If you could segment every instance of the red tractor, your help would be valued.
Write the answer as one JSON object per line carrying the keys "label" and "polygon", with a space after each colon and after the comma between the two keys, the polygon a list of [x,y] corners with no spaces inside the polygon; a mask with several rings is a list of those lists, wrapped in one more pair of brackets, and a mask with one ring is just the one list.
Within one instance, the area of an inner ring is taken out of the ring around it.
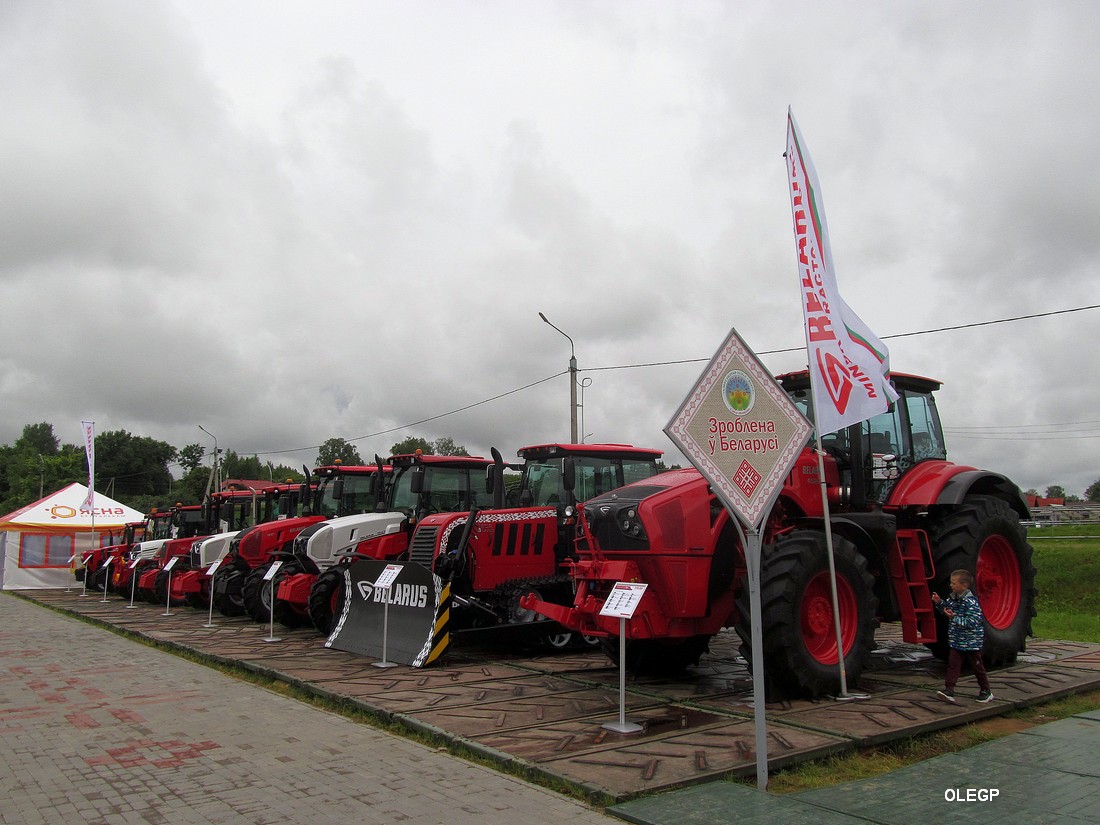
{"label": "red tractor", "polygon": [[[1026,503],[1017,486],[1003,475],[949,462],[933,394],[939,381],[895,373],[890,376],[901,398],[886,413],[826,437],[822,445],[834,551],[843,656],[847,675],[854,684],[873,649],[875,628],[880,621],[900,621],[905,642],[926,644],[937,656],[946,656],[945,620],[932,609],[931,593],[947,596],[951,571],[966,568],[977,575],[974,589],[986,615],[985,656],[990,666],[1009,664],[1024,647],[1035,611],[1035,574],[1022,520],[1029,518]],[[618,659],[618,619],[600,616],[600,609],[616,581],[646,582],[649,586],[627,628],[627,666],[639,672],[673,672],[695,664],[716,632],[732,625],[742,639],[742,653],[751,662],[748,591],[744,556],[738,528],[698,471],[681,469],[591,499],[584,504],[577,543],[579,560],[571,567],[577,595],[569,607],[535,598],[522,603],[574,631],[604,637],[607,654]],[[838,690],[839,668],[817,455],[807,447],[788,476],[764,528],[760,586],[766,686],[771,696],[820,695]],[[798,407],[812,420],[807,372],[798,372],[777,379]]]}
{"label": "red tractor", "polygon": [[[213,577],[213,605],[222,615],[233,616],[248,614],[258,621],[269,621],[270,609],[262,600],[262,577],[271,561],[287,551],[294,538],[305,528],[329,519],[372,509],[379,495],[378,486],[383,482],[376,466],[346,466],[338,464],[317,468],[313,472],[317,486],[302,485],[301,501],[309,501],[307,512],[298,517],[280,519],[257,525],[241,532],[230,541],[228,550]],[[262,569],[258,577],[250,575]]]}
{"label": "red tractor", "polygon": [[[136,591],[138,596],[152,603],[167,604],[169,572],[174,576],[188,570],[191,546],[197,538],[207,537],[224,528],[232,527],[239,530],[261,518],[263,500],[254,491],[232,490],[221,490],[210,494],[205,504],[177,508],[189,516],[182,524],[176,535],[162,544],[151,559],[146,559],[135,569],[138,576]],[[165,569],[170,559],[179,558],[170,572]],[[183,604],[184,600],[181,593],[172,603]]]}
{"label": "red tractor", "polygon": [[549,603],[568,605],[574,597],[570,573],[575,554],[576,511],[578,502],[608,494],[632,482],[644,484],[656,477],[661,451],[616,444],[551,444],[526,447],[517,452],[524,462],[519,486],[507,496],[508,509],[491,509],[424,516],[411,537],[408,559],[434,571],[450,587],[449,633],[467,637],[511,635],[563,648],[579,638],[554,624],[540,621],[540,616],[520,603],[528,595]]}
{"label": "red tractor", "polygon": [[[82,558],[82,566],[73,571],[77,580],[82,581],[87,577],[88,589],[103,591],[105,586],[110,593],[118,590],[119,568],[125,566],[134,547],[143,541],[167,537],[170,524],[170,511],[158,511],[155,507],[143,521],[125,524],[119,543],[97,547]],[[107,566],[107,559],[111,559],[110,566]]]}
{"label": "red tractor", "polygon": [[207,608],[210,597],[210,578],[206,572],[211,565],[225,556],[233,538],[249,526],[297,516],[302,485],[290,483],[251,482],[246,489],[234,487],[233,500],[219,504],[218,527],[222,532],[190,539],[187,558],[176,564],[170,581],[171,598],[174,603],[182,601],[193,607]]}
{"label": "red tractor", "polygon": [[[342,603],[344,578],[339,566],[361,557],[394,561],[406,553],[411,532],[422,517],[434,513],[458,510],[467,511],[473,506],[486,506],[492,503],[485,478],[503,472],[504,465],[494,449],[494,460],[469,456],[439,456],[420,453],[392,456],[388,461],[390,476],[379,500],[370,511],[329,520],[306,527],[278,557],[284,562],[271,581],[275,590],[274,619],[290,628],[312,624],[327,635],[331,630],[335,605]],[[270,601],[270,586],[257,583],[263,590],[260,598],[266,606]],[[502,478],[496,482],[496,490],[503,491]],[[262,583],[262,573],[258,570],[256,575]],[[266,573],[269,564],[259,569]],[[378,459],[377,466],[386,466]]]}

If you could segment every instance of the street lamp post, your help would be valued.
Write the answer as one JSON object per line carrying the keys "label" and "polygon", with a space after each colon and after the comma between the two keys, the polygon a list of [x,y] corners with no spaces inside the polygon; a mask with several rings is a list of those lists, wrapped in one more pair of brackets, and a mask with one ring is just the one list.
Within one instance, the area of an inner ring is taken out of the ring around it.
{"label": "street lamp post", "polygon": [[221,481],[218,469],[218,456],[219,452],[217,444],[217,438],[201,425],[197,425],[201,430],[212,438],[214,442],[214,455],[213,460],[214,480],[216,485],[215,490],[220,489]]}
{"label": "street lamp post", "polygon": [[578,419],[577,414],[578,410],[577,397],[577,364],[573,339],[567,334],[547,319],[545,315],[540,311],[539,316],[543,321],[561,334],[569,341],[571,348],[571,355],[569,363],[570,393],[570,443],[574,444],[578,443]]}

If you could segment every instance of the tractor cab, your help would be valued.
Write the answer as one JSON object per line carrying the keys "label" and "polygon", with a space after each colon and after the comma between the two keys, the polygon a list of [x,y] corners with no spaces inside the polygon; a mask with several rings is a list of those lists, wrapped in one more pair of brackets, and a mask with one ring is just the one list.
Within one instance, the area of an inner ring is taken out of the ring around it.
{"label": "tractor cab", "polygon": [[[933,393],[942,385],[938,380],[900,373],[890,373],[890,379],[900,397],[884,412],[868,420],[822,436],[822,449],[836,461],[842,489],[848,491],[852,506],[857,507],[866,502],[885,502],[897,480],[908,470],[924,460],[947,460],[947,450]],[[814,421],[808,373],[803,371],[779,376],[778,380],[798,408],[810,421]]]}
{"label": "tractor cab", "polygon": [[551,444],[526,447],[517,452],[524,462],[520,486],[509,506],[531,507],[554,506],[561,511],[578,503],[658,473],[657,462],[662,455],[661,451],[616,444]]}

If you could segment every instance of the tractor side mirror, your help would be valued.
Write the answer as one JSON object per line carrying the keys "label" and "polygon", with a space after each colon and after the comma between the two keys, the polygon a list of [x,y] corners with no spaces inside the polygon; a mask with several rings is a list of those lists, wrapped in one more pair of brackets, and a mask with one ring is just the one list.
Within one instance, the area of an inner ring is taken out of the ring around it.
{"label": "tractor side mirror", "polygon": [[410,480],[410,489],[413,494],[420,495],[425,489],[425,478],[423,466],[417,466],[408,471],[412,474]]}
{"label": "tractor side mirror", "polygon": [[572,456],[566,456],[563,461],[562,483],[564,490],[570,493],[574,492],[576,481],[576,476],[575,463]]}

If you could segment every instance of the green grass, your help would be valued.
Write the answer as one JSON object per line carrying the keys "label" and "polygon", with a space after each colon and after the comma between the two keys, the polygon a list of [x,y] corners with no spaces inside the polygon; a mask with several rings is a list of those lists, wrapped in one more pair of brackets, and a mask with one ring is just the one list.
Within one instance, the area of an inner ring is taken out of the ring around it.
{"label": "green grass", "polygon": [[1037,571],[1036,584],[1038,589],[1037,616],[1033,623],[1034,635],[1045,638],[1092,642],[1100,642],[1100,538],[1059,538],[1063,535],[1079,535],[1087,529],[1100,536],[1100,525],[1069,525],[1029,530],[1029,541],[1034,549],[1033,560]]}

